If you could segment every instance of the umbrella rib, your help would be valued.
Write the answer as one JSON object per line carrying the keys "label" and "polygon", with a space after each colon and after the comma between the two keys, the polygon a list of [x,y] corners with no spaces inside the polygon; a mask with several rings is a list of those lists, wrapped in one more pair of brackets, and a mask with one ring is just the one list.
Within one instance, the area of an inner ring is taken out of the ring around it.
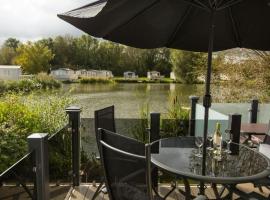
{"label": "umbrella rib", "polygon": [[204,4],[197,0],[193,0],[195,1],[193,2],[186,0],[182,0],[185,2],[197,8],[205,10],[209,12],[210,12],[210,9]]}
{"label": "umbrella rib", "polygon": [[233,16],[232,9],[230,6],[228,9],[230,18],[232,25],[233,30],[235,39],[238,46],[240,47],[242,46],[239,32],[238,30],[239,30],[236,22]]}
{"label": "umbrella rib", "polygon": [[204,4],[201,2],[197,0],[193,0],[199,5],[199,8],[206,9],[204,10],[210,11],[209,7],[208,7]]}
{"label": "umbrella rib", "polygon": [[230,1],[217,9],[219,11],[227,8],[239,3],[243,1],[244,0],[232,0]]}
{"label": "umbrella rib", "polygon": [[166,45],[164,46],[169,47],[170,47],[176,37],[177,34],[180,29],[184,23],[184,22],[191,10],[191,6],[192,8],[191,4],[186,10],[183,16],[181,17],[180,18],[179,22],[178,22],[176,27],[175,29],[170,36],[168,41]]}
{"label": "umbrella rib", "polygon": [[139,12],[137,13],[132,17],[122,24],[121,24],[118,26],[114,28],[112,28],[114,29],[108,32],[110,33],[108,33],[104,36],[102,37],[106,38],[112,31],[120,28],[126,25],[136,18],[138,16],[145,12],[149,9],[151,8],[156,4],[162,0],[157,0],[155,1],[143,9]]}
{"label": "umbrella rib", "polygon": [[221,4],[222,6],[222,4],[224,0],[220,0],[217,5],[217,9]]}

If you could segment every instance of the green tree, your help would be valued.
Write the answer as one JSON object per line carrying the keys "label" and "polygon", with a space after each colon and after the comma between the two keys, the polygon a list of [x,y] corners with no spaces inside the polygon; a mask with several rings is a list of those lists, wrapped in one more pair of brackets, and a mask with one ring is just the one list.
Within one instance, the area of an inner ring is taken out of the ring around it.
{"label": "green tree", "polygon": [[7,47],[11,48],[15,50],[17,49],[20,43],[20,41],[14,38],[8,38],[4,43],[4,47]]}
{"label": "green tree", "polygon": [[9,47],[3,46],[0,50],[0,64],[5,65],[10,65],[14,64],[14,58],[16,57],[17,53],[15,49]]}
{"label": "green tree", "polygon": [[196,82],[198,77],[202,71],[203,68],[204,70],[206,65],[205,61],[206,59],[204,54],[202,53],[192,52],[188,51],[172,50],[171,54],[171,58],[173,65],[174,71],[176,75],[177,78],[184,83],[191,84],[189,83],[194,83]]}
{"label": "green tree", "polygon": [[53,44],[53,49],[52,53],[55,55],[52,61],[52,65],[54,66],[61,67],[67,66],[68,67],[73,67],[71,66],[76,65],[75,62],[76,49],[75,47],[74,38],[71,36],[67,35],[65,36],[58,36],[54,39]]}
{"label": "green tree", "polygon": [[4,43],[0,50],[0,64],[6,65],[10,65],[14,64],[14,58],[15,58],[17,54],[16,50],[18,46],[20,43],[20,41],[14,38],[8,38]]}
{"label": "green tree", "polygon": [[162,49],[158,49],[156,56],[156,63],[154,69],[154,70],[159,71],[162,75],[166,75],[164,76],[169,77],[170,73],[172,70],[172,64],[170,59],[170,55],[171,53],[170,49],[164,48],[160,48]]}
{"label": "green tree", "polygon": [[15,59],[15,63],[21,65],[24,71],[29,73],[34,74],[44,71],[47,72],[50,67],[50,62],[53,58],[54,56],[51,51],[48,47],[40,43],[33,43],[29,42],[26,44],[22,45],[18,47],[17,52],[18,50],[18,55]]}

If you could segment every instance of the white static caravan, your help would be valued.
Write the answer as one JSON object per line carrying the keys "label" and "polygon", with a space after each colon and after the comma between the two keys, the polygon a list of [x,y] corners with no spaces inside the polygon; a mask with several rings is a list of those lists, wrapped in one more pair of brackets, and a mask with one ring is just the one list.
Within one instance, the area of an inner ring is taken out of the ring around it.
{"label": "white static caravan", "polygon": [[159,80],[163,77],[159,74],[161,73],[157,71],[149,71],[151,72],[147,72],[147,78],[151,80]]}
{"label": "white static caravan", "polygon": [[97,78],[103,78],[107,79],[112,78],[114,77],[112,73],[112,71],[106,70],[97,70],[98,74],[97,73]]}
{"label": "white static caravan", "polygon": [[22,74],[22,71],[21,66],[9,65],[0,65],[0,80],[19,80]]}
{"label": "white static caravan", "polygon": [[175,80],[176,80],[176,77],[174,72],[170,72],[170,79]]}
{"label": "white static caravan", "polygon": [[53,70],[51,71],[51,75],[58,80],[63,81],[72,81],[77,79],[78,77],[77,73],[73,70],[66,68],[58,68],[60,69]]}
{"label": "white static caravan", "polygon": [[108,78],[112,78],[113,76],[112,72],[107,70],[77,70],[76,73],[79,79],[80,78],[106,78],[104,79]]}
{"label": "white static caravan", "polygon": [[78,78],[88,77],[87,76],[87,70],[83,69],[79,70],[78,70],[75,72]]}
{"label": "white static caravan", "polygon": [[125,71],[123,75],[125,79],[134,79],[138,78],[138,74],[137,76],[135,72],[127,71],[126,73]]}

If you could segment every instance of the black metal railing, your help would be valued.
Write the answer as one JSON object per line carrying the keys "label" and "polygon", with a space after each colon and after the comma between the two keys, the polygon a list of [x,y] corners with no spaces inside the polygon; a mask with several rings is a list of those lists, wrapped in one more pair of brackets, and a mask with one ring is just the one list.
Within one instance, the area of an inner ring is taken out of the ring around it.
{"label": "black metal railing", "polygon": [[1,200],[8,199],[36,199],[36,186],[35,182],[36,178],[35,173],[35,153],[36,152],[32,151],[31,152],[27,154],[20,159],[14,164],[3,172],[0,176],[0,198]]}
{"label": "black metal railing", "polygon": [[67,125],[60,130],[54,134],[50,136],[48,140],[49,170],[49,181],[50,199],[57,200],[61,200],[65,198],[69,190],[72,185],[72,159],[71,134],[69,130],[69,126]]}

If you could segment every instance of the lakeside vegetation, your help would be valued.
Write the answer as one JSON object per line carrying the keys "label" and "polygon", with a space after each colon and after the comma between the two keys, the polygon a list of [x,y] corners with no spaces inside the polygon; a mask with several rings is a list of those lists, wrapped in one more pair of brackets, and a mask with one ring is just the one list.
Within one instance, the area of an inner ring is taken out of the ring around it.
{"label": "lakeside vegetation", "polygon": [[3,94],[9,92],[19,92],[28,93],[35,90],[39,90],[44,89],[42,90],[51,89],[57,89],[61,87],[61,82],[48,75],[44,73],[40,73],[34,77],[32,78],[34,79],[24,79],[16,81],[0,81],[0,94]]}
{"label": "lakeside vegetation", "polygon": [[52,134],[64,126],[67,122],[67,117],[64,109],[69,105],[75,101],[71,98],[63,95],[59,96],[57,93],[54,95],[46,96],[46,94],[32,93],[25,95],[22,93],[8,93],[0,98],[0,146],[0,173],[9,166],[14,163],[27,152],[27,143],[26,139],[28,135],[35,132],[48,133]]}
{"label": "lakeside vegetation", "polygon": [[108,84],[115,83],[114,79],[97,78],[81,78],[80,80],[79,78],[79,83],[84,84],[99,84],[97,83],[102,84]]}

